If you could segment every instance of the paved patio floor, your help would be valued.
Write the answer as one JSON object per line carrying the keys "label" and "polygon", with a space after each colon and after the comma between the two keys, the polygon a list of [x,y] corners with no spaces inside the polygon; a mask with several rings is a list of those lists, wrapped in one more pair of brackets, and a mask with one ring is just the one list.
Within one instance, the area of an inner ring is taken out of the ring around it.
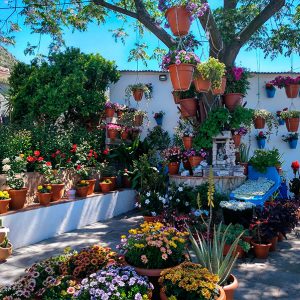
{"label": "paved patio floor", "polygon": [[[235,296],[235,300],[258,300],[281,299],[300,300],[300,241],[292,233],[288,240],[280,243],[276,252],[271,253],[268,259],[264,260],[257,260],[250,254],[248,258],[239,261],[234,273],[239,281],[239,287]],[[79,249],[91,244],[98,243],[115,248],[119,242],[120,235],[126,234],[129,228],[142,221],[142,216],[132,213],[104,222],[96,223],[78,230],[67,233],[61,235],[27,247],[15,250],[12,257],[6,262],[0,265],[0,284],[3,285],[11,283],[21,275],[25,269],[35,262],[63,252],[66,247],[70,246],[74,249]]]}

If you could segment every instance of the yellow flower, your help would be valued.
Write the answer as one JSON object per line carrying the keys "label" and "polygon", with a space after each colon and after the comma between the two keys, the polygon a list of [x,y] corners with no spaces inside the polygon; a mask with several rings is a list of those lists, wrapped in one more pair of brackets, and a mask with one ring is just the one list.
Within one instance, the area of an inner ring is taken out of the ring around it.
{"label": "yellow flower", "polygon": [[46,188],[48,188],[46,189],[50,191],[52,188],[49,184]]}
{"label": "yellow flower", "polygon": [[87,182],[85,180],[81,180],[80,182],[81,184],[85,184]]}
{"label": "yellow flower", "polygon": [[22,154],[18,155],[22,158],[24,157],[24,154],[20,153]]}
{"label": "yellow flower", "polygon": [[121,239],[126,239],[126,235],[121,235]]}
{"label": "yellow flower", "polygon": [[39,185],[38,188],[38,190],[42,190],[43,188],[43,186]]}

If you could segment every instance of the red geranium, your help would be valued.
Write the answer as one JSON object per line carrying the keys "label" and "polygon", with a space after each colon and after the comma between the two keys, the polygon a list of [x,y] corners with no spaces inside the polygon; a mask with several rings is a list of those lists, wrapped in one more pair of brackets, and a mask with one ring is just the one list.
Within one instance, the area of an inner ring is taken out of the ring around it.
{"label": "red geranium", "polygon": [[108,155],[109,153],[109,149],[105,149],[103,152],[104,155]]}
{"label": "red geranium", "polygon": [[293,161],[291,165],[291,169],[292,168],[295,175],[297,175],[295,174],[299,171],[300,165],[298,161]]}
{"label": "red geranium", "polygon": [[27,160],[29,163],[34,163],[36,161],[36,157],[30,156],[29,157],[28,155]]}
{"label": "red geranium", "polygon": [[37,150],[35,151],[34,152],[34,156],[39,157],[40,156],[40,152],[41,151]]}
{"label": "red geranium", "polygon": [[44,160],[44,159],[41,155],[39,158],[38,156],[38,160],[39,162]]}
{"label": "red geranium", "polygon": [[51,162],[46,162],[46,166],[48,166],[48,167],[52,165]]}

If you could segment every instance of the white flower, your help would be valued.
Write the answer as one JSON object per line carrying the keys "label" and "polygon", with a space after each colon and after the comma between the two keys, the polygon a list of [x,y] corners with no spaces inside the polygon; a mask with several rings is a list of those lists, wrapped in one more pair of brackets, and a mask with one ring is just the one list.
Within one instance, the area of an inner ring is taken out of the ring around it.
{"label": "white flower", "polygon": [[157,215],[156,212],[151,212],[151,215],[155,217]]}
{"label": "white flower", "polygon": [[145,203],[147,206],[150,202],[150,200],[148,199],[147,200],[146,198]]}
{"label": "white flower", "polygon": [[7,164],[3,165],[3,169],[2,167],[3,172],[6,172],[10,170],[11,168],[11,166]]}
{"label": "white flower", "polygon": [[16,156],[15,159],[16,162],[22,161],[22,158],[20,156]]}
{"label": "white flower", "polygon": [[176,202],[179,203],[180,201],[179,197],[178,199],[177,197]]}
{"label": "white flower", "polygon": [[228,201],[221,201],[220,203],[220,207],[225,208],[231,210],[237,211],[241,211],[255,207],[255,204],[254,204],[250,202],[244,202],[232,200]]}
{"label": "white flower", "polygon": [[169,200],[172,200],[172,196],[169,196]]}
{"label": "white flower", "polygon": [[139,207],[139,203],[137,201],[135,204],[135,207]]}
{"label": "white flower", "polygon": [[185,202],[185,206],[189,206],[189,202]]}
{"label": "white flower", "polygon": [[2,160],[2,164],[5,164],[3,165],[10,163],[10,159],[8,158],[6,158]]}
{"label": "white flower", "polygon": [[178,187],[178,191],[181,192],[183,191],[183,188],[182,187]]}
{"label": "white flower", "polygon": [[147,192],[146,195],[148,197],[150,197],[151,193],[149,192]]}

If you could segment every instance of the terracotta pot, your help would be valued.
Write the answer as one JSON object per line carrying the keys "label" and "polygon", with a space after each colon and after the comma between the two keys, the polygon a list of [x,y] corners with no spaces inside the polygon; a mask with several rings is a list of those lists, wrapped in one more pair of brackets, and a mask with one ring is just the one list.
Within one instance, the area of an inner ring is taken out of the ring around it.
{"label": "terracotta pot", "polygon": [[193,79],[194,66],[195,65],[182,63],[178,65],[174,64],[169,66],[168,69],[169,67],[170,76],[174,91],[185,91],[189,90],[191,83]]}
{"label": "terracotta pot", "polygon": [[288,131],[289,132],[297,132],[299,127],[299,121],[300,119],[298,118],[289,118],[285,119],[285,121],[286,127]]}
{"label": "terracotta pot", "polygon": [[241,142],[241,137],[243,137],[239,134],[234,134],[232,137],[233,140],[236,148],[238,148],[240,146]]}
{"label": "terracotta pot", "polygon": [[114,176],[110,177],[102,177],[101,181],[102,180],[103,182],[104,180],[109,179],[111,181],[110,190],[115,190],[116,188],[116,177]]}
{"label": "terracotta pot", "polygon": [[203,161],[203,157],[199,156],[193,156],[189,157],[189,162],[192,168],[197,166]]}
{"label": "terracotta pot", "polygon": [[196,116],[197,112],[197,100],[194,98],[187,98],[189,99],[184,99],[180,100],[180,104],[181,114],[182,117],[192,117]]}
{"label": "terracotta pot", "polygon": [[38,191],[37,195],[40,205],[45,206],[49,205],[51,201],[52,195],[52,193],[39,193]]}
{"label": "terracotta pot", "polygon": [[193,137],[184,137],[182,138],[183,144],[185,149],[188,150],[192,148]]}
{"label": "terracotta pot", "polygon": [[179,170],[179,163],[177,162],[172,162],[168,164],[169,173],[170,175],[174,175],[178,174]]}
{"label": "terracotta pot", "polygon": [[265,123],[266,123],[265,119],[261,117],[256,117],[254,120],[254,127],[257,129],[263,129],[265,127]]}
{"label": "terracotta pot", "polygon": [[184,36],[188,34],[190,27],[191,24],[190,17],[189,13],[184,6],[175,6],[168,9],[165,14],[167,20],[169,24],[170,28],[172,32],[175,36]]}
{"label": "terracotta pot", "polygon": [[106,108],[105,111],[105,115],[107,118],[111,118],[114,117],[115,111],[115,109],[113,108]]}
{"label": "terracotta pot", "polygon": [[134,126],[139,127],[143,125],[143,117],[144,119],[143,115],[135,115],[134,118]]}
{"label": "terracotta pot", "polygon": [[6,259],[12,255],[12,245],[9,243],[7,248],[1,248],[0,246],[0,261],[5,261]]}
{"label": "terracotta pot", "polygon": [[230,94],[226,94],[222,97],[224,97],[224,104],[228,110],[232,112],[237,106],[241,105],[243,97],[244,96],[240,93],[228,93]]}
{"label": "terracotta pot", "polygon": [[[219,287],[220,294],[218,298],[215,299],[218,300],[227,300],[227,295],[226,295],[224,290],[222,289],[224,288]],[[162,289],[160,291],[160,300],[168,300],[168,298]],[[187,297],[186,299],[188,299]]]}
{"label": "terracotta pot", "polygon": [[202,92],[207,93],[209,90],[211,86],[211,82],[208,80],[203,79],[203,77],[201,76],[198,77],[194,79],[194,84],[197,92]]}
{"label": "terracotta pot", "polygon": [[79,197],[86,197],[88,194],[89,186],[83,186],[81,187],[76,187],[76,192]]}
{"label": "terracotta pot", "polygon": [[174,101],[175,104],[179,104],[180,100],[180,96],[175,92],[177,91],[172,91],[172,93]]}
{"label": "terracotta pot", "polygon": [[0,214],[6,213],[8,210],[10,201],[12,200],[9,198],[10,199],[0,200]]}
{"label": "terracotta pot", "polygon": [[127,188],[131,188],[131,182],[128,176],[123,176],[122,179],[123,187]]}
{"label": "terracotta pot", "polygon": [[222,77],[222,81],[221,86],[218,90],[217,88],[212,90],[212,94],[215,95],[223,95],[225,91],[226,85],[227,80],[226,77]]}
{"label": "terracotta pot", "polygon": [[119,119],[122,118],[122,117],[124,113],[122,110],[118,110],[117,112],[117,116]]}
{"label": "terracotta pot", "polygon": [[[234,256],[238,254],[238,258],[242,258],[245,257],[245,252],[242,248],[241,246],[237,245],[237,247],[235,251],[233,251],[233,254]],[[226,256],[229,251],[229,250],[231,246],[232,245],[229,245],[225,244],[224,247],[223,252],[223,256]]]}
{"label": "terracotta pot", "polygon": [[278,234],[278,242],[282,242],[284,240],[284,236],[280,231]]}
{"label": "terracotta pot", "polygon": [[112,139],[110,140],[114,140],[116,139],[118,134],[118,130],[114,129],[109,129],[107,130],[108,136],[108,138]]}
{"label": "terracotta pot", "polygon": [[103,193],[107,193],[111,191],[111,184],[101,183],[99,183],[100,188],[102,192]]}
{"label": "terracotta pot", "polygon": [[134,100],[138,102],[142,100],[144,92],[143,89],[135,89],[137,90],[133,90],[132,93]]}
{"label": "terracotta pot", "polygon": [[233,275],[231,274],[229,277],[229,279],[231,283],[228,285],[223,286],[223,287],[226,297],[225,299],[228,300],[233,300],[234,298],[234,293],[235,291],[238,287],[238,282],[237,278]]}
{"label": "terracotta pot", "polygon": [[88,191],[87,195],[90,195],[94,193],[95,186],[96,180],[97,179],[90,179],[85,181],[89,182]]}
{"label": "terracotta pot", "polygon": [[300,85],[298,84],[290,84],[286,86],[285,87],[286,96],[289,98],[296,98],[298,97]]}
{"label": "terracotta pot", "polygon": [[245,163],[241,162],[238,164],[244,167],[244,175],[247,176],[248,174],[248,163]]}
{"label": "terracotta pot", "polygon": [[271,242],[271,246],[269,250],[271,252],[272,252],[276,251],[278,239],[278,236],[273,237],[270,241]]}
{"label": "terracotta pot", "polygon": [[64,194],[64,192],[65,184],[50,184],[51,188],[52,196],[51,202],[61,200]]}
{"label": "terracotta pot", "polygon": [[189,160],[183,160],[183,165],[185,169],[186,170],[190,170],[191,168],[191,166]]}
{"label": "terracotta pot", "polygon": [[9,203],[9,207],[11,210],[15,210],[22,209],[24,206],[26,201],[26,197],[28,190],[27,188],[23,188],[19,190],[14,190],[12,189],[8,190],[11,200]]}
{"label": "terracotta pot", "polygon": [[123,131],[121,134],[121,139],[123,140],[127,140],[128,138],[128,133],[129,135],[128,131]]}
{"label": "terracotta pot", "polygon": [[256,258],[261,259],[266,259],[268,256],[270,248],[272,244],[271,243],[267,244],[256,244],[256,243],[252,241],[252,245],[254,246],[254,251]]}

